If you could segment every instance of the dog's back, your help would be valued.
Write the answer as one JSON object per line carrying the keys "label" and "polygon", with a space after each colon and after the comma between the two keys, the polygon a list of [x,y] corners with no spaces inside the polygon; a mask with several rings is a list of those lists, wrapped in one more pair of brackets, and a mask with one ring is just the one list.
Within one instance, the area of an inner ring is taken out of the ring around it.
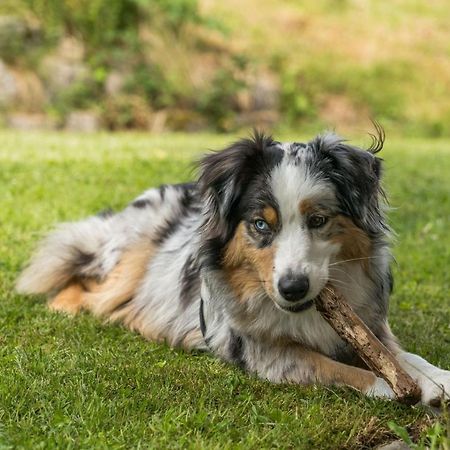
{"label": "dog's back", "polygon": [[108,212],[74,223],[62,224],[42,242],[37,252],[18,280],[17,288],[21,293],[46,294],[51,298],[50,308],[73,314],[86,309],[108,320],[121,322],[152,340],[166,340],[172,345],[181,345],[188,348],[204,346],[198,320],[199,288],[199,271],[196,259],[197,253],[196,231],[200,220],[200,207],[195,183],[163,186],[146,191],[121,212],[116,214]]}

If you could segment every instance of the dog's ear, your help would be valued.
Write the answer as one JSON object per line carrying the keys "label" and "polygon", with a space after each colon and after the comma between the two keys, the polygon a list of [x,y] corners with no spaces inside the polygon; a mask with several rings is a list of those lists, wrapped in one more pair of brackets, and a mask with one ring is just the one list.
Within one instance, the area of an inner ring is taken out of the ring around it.
{"label": "dog's ear", "polygon": [[374,155],[382,148],[384,137],[374,141],[369,149],[365,150],[349,145],[334,135],[322,135],[314,141],[317,150],[321,152],[327,164],[326,173],[335,186],[338,199],[344,214],[352,217],[356,223],[371,233],[377,233],[386,229],[380,205],[380,197],[386,199],[380,183],[382,172],[382,160]]}
{"label": "dog's ear", "polygon": [[255,132],[254,136],[249,139],[241,139],[223,150],[211,153],[203,158],[200,163],[200,169],[199,186],[202,197],[213,214],[227,220],[235,212],[243,193],[253,177],[263,169],[266,149],[272,145],[273,141],[270,137]]}
{"label": "dog's ear", "polygon": [[247,189],[252,182],[260,174],[264,174],[277,158],[281,158],[281,150],[274,143],[271,137],[255,132],[252,138],[239,140],[224,150],[207,155],[200,162],[199,188],[203,203],[204,222],[202,227],[203,241],[203,253],[212,253],[209,247],[220,248],[229,240],[245,212],[241,200]]}

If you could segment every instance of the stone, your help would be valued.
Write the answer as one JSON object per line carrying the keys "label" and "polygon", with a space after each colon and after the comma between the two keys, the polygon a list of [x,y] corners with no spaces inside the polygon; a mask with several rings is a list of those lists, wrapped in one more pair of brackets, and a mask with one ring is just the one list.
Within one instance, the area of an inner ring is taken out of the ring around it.
{"label": "stone", "polygon": [[47,98],[44,85],[38,76],[33,71],[21,69],[15,69],[13,72],[17,89],[14,102],[11,106],[21,111],[32,112],[42,112],[47,102]]}
{"label": "stone", "polygon": [[94,111],[83,111],[74,111],[69,114],[66,122],[65,127],[67,130],[79,132],[93,132],[98,131],[101,127],[100,118],[98,114]]}
{"label": "stone", "polygon": [[44,114],[34,113],[35,114],[19,113],[15,113],[7,116],[6,119],[6,126],[10,128],[16,129],[21,131],[42,130],[53,130],[57,128],[57,121]]}
{"label": "stone", "polygon": [[113,96],[119,94],[123,90],[126,80],[126,76],[120,72],[112,71],[107,77],[105,83],[105,92],[109,95]]}
{"label": "stone", "polygon": [[0,62],[0,107],[6,108],[12,103],[13,103],[18,91],[18,89],[15,78],[13,73],[5,64],[1,59]]}
{"label": "stone", "polygon": [[74,38],[64,38],[59,45],[55,52],[43,59],[41,66],[41,72],[46,81],[47,88],[50,94],[53,95],[65,90],[76,83],[88,82],[91,78],[90,72],[83,60],[85,51],[83,45]]}
{"label": "stone", "polygon": [[280,101],[280,88],[278,80],[275,76],[267,72],[260,72],[249,85],[250,93],[250,109],[254,111],[271,110],[275,111],[278,110]]}
{"label": "stone", "polygon": [[76,62],[80,62],[84,60],[85,56],[85,48],[83,43],[79,40],[74,37],[70,36],[66,36],[61,40],[57,49],[57,54],[61,57],[68,61]]}
{"label": "stone", "polygon": [[378,447],[376,447],[376,450],[411,450],[411,448],[403,441],[398,440]]}

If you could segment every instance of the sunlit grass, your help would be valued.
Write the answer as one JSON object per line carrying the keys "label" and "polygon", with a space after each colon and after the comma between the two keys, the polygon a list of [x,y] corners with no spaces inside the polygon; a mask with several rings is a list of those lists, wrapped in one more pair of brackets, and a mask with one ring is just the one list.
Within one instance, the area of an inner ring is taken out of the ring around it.
{"label": "sunlit grass", "polygon": [[[41,235],[57,221],[78,219],[108,207],[119,209],[145,188],[163,183],[184,181],[193,178],[192,161],[208,148],[220,148],[234,137],[202,134],[149,136],[144,134],[82,135],[36,133],[24,135],[0,132],[0,285],[2,304],[0,314],[0,448],[321,448],[359,448],[390,439],[389,420],[416,431],[431,423],[425,409],[407,408],[396,403],[368,399],[348,389],[272,385],[254,378],[205,354],[191,354],[150,343],[118,326],[107,326],[87,315],[71,318],[49,312],[43,299],[18,296],[13,291],[13,281]],[[386,185],[391,195],[391,221],[397,232],[395,276],[396,284],[390,316],[391,325],[405,346],[445,368],[450,368],[449,234],[448,230],[450,179],[450,141],[397,140],[387,143],[384,152]]]}

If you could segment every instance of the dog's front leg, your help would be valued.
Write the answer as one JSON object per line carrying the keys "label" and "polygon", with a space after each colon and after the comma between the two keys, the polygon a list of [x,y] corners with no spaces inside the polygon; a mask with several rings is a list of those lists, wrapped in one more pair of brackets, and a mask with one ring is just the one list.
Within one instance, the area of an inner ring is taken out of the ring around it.
{"label": "dog's front leg", "polygon": [[400,350],[396,356],[401,365],[405,370],[418,384],[422,391],[422,403],[440,407],[441,401],[450,401],[450,371],[441,369],[431,364],[424,359],[417,355]]}
{"label": "dog's front leg", "polygon": [[246,347],[246,361],[249,371],[256,372],[259,377],[278,383],[286,382],[290,383],[307,384],[317,383],[325,385],[350,386],[368,395],[378,397],[395,398],[393,391],[385,381],[370,371],[341,363],[319,353],[294,344],[282,345],[269,345],[265,346],[259,343],[251,343],[254,344]]}
{"label": "dog's front leg", "polygon": [[450,371],[445,370],[438,368],[419,356],[405,351],[399,346],[397,340],[390,329],[387,324],[381,335],[381,340],[396,356],[401,366],[418,384],[422,392],[421,403],[439,407],[442,400],[446,401],[450,401]]}

